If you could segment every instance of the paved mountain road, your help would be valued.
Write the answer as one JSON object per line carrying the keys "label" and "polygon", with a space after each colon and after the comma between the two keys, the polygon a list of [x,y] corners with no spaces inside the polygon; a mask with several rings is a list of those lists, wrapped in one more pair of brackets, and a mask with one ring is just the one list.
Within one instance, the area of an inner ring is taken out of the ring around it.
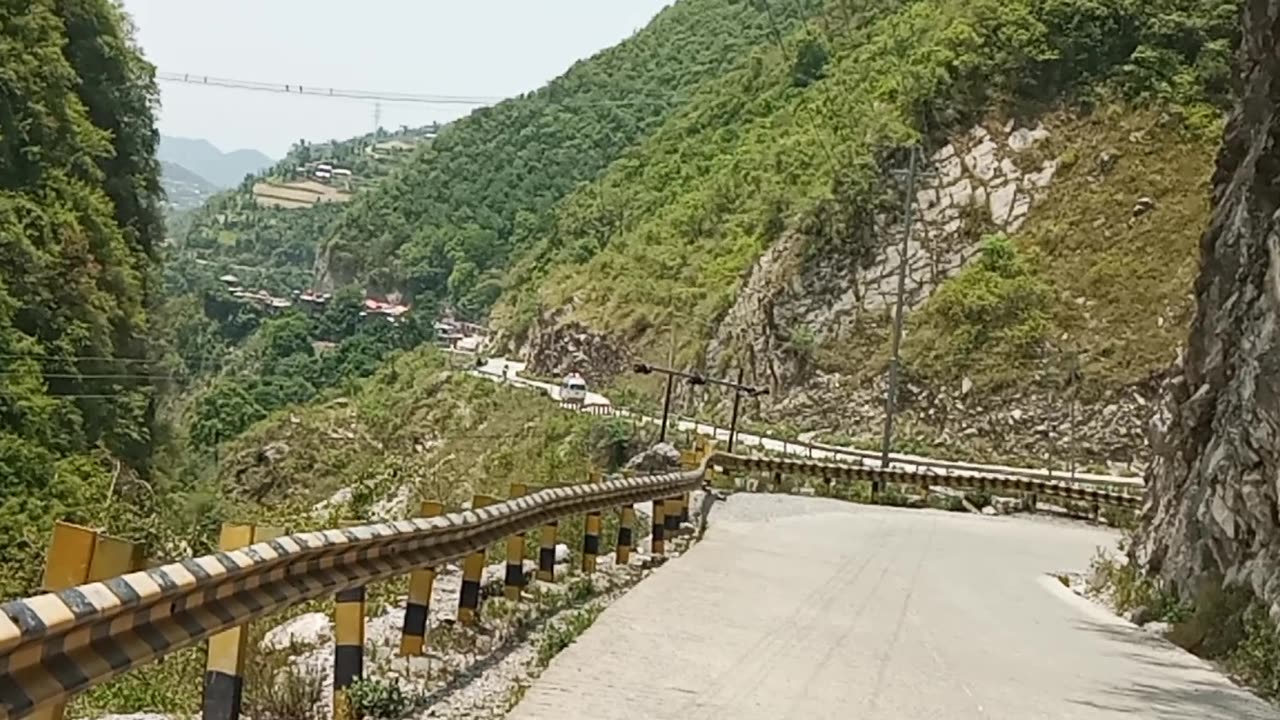
{"label": "paved mountain road", "polygon": [[979,516],[861,506],[816,498],[739,494],[715,507],[706,539],[619,599],[575,643],[555,658],[509,717],[519,720],[657,718],[704,719],[845,718],[895,720],[1159,718],[1163,720],[1276,720],[1280,713],[1232,684],[1202,662],[1068,592],[1049,574],[1085,568],[1097,547],[1115,545],[1110,531],[1042,519]]}
{"label": "paved mountain road", "polygon": [[[840,449],[832,446],[814,447],[782,439],[761,436],[739,430],[736,441],[739,448],[761,448],[782,454],[878,467],[881,463],[877,454],[849,449]],[[1036,476],[1046,474],[1046,470],[971,463],[956,463],[896,453],[892,457],[891,467],[922,472],[957,475],[989,474],[1019,476]],[[558,385],[520,377],[526,367],[525,363],[499,358],[489,358],[484,364],[471,372],[476,376],[499,382],[505,380],[513,384],[541,390],[554,400],[560,400],[560,389]],[[729,429],[684,419],[675,419],[674,424],[679,431],[691,431],[707,435],[726,442],[730,434]],[[1144,486],[1141,478],[1080,474],[1075,481],[1083,483],[1138,488]],[[611,406],[609,398],[594,392],[588,392],[585,404]],[[658,424],[660,420],[618,409],[620,415],[636,417],[647,423]],[[809,432],[801,435],[802,442],[811,441],[815,433]],[[1057,480],[1068,479],[1059,472]],[[940,462],[948,467],[939,467]]]}

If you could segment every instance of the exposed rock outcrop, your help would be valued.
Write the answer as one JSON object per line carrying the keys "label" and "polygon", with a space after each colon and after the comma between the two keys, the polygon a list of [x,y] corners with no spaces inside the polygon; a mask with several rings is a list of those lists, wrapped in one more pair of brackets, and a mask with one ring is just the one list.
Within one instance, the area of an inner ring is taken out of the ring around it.
{"label": "exposed rock outcrop", "polygon": [[[1017,457],[1033,463],[1051,462],[1061,468],[1073,462],[1078,469],[1092,468],[1113,473],[1140,474],[1148,465],[1143,429],[1157,398],[1157,381],[1119,388],[1101,397],[1079,397],[1073,413],[1068,392],[1030,378],[1023,388],[994,397],[966,391],[963,381],[953,387],[928,385],[907,379],[900,388],[899,441],[921,440],[952,458],[969,458],[977,461]],[[878,439],[884,418],[884,384],[850,386],[837,376],[822,376],[766,410],[765,417],[776,415],[804,427],[838,429],[842,435]]]}
{"label": "exposed rock outcrop", "polygon": [[595,384],[605,381],[627,370],[630,360],[630,354],[621,342],[594,331],[582,323],[568,318],[570,308],[563,308],[558,311],[545,314],[537,319],[531,328],[526,344],[519,353],[528,363],[528,371],[536,375],[559,377],[575,371],[589,382]]}
{"label": "exposed rock outcrop", "polygon": [[[822,208],[799,229],[785,233],[758,259],[707,351],[710,365],[724,367],[742,362],[754,382],[777,388],[801,381],[810,369],[806,350],[816,343],[865,334],[867,325],[884,322],[895,303],[904,230],[896,200],[881,208]],[[1055,159],[1037,160],[1031,150],[1051,135],[1043,125],[1020,129],[1011,121],[998,129],[976,126],[933,153],[925,164],[917,185],[913,236],[907,246],[906,302],[909,309],[917,308],[940,285],[980,252],[982,236],[991,231],[1016,231],[1025,222],[1035,204],[1045,199],[1060,163]]]}
{"label": "exposed rock outcrop", "polygon": [[1214,179],[1214,208],[1211,224],[1201,244],[1202,268],[1196,287],[1197,309],[1180,375],[1170,380],[1166,402],[1152,425],[1155,460],[1148,476],[1149,493],[1136,554],[1154,572],[1189,596],[1205,578],[1220,577],[1226,584],[1246,586],[1271,607],[1273,616],[1280,616],[1280,239],[1276,215],[1280,204],[1280,126],[1276,113],[1280,98],[1280,0],[1247,0],[1243,5],[1243,28],[1237,105],[1228,124]]}

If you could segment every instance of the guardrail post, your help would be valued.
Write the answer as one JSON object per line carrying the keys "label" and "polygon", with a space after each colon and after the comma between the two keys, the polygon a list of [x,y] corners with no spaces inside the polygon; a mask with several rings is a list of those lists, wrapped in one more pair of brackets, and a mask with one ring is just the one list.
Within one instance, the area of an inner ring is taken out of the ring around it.
{"label": "guardrail post", "polygon": [[[425,649],[425,642],[432,591],[436,572],[435,568],[425,568],[412,571],[410,575],[409,590],[402,633],[402,638],[399,655],[403,657],[422,655]],[[443,514],[444,508],[442,503],[431,501],[425,501],[421,503],[419,516],[423,518],[435,517]]]}
{"label": "guardrail post", "polygon": [[[602,525],[602,516],[598,510],[587,514],[585,518],[582,557],[582,572],[588,573],[595,573],[600,546],[600,536]],[[598,471],[592,471],[589,482],[598,483],[603,479]]]}
{"label": "guardrail post", "polygon": [[665,552],[665,519],[664,508],[665,500],[661,499],[655,499],[652,504],[651,554],[654,556],[662,556]]}
{"label": "guardrail post", "polygon": [[544,524],[540,530],[539,568],[537,572],[537,577],[539,581],[555,582],[555,553],[558,531],[558,521],[553,519]]}
{"label": "guardrail post", "polygon": [[664,505],[664,539],[674,539],[677,535],[680,529],[680,503],[679,496],[674,496],[666,499]]}
{"label": "guardrail post", "polygon": [[615,564],[620,567],[628,566],[634,539],[635,511],[632,506],[628,505],[621,508],[615,555]]}
{"label": "guardrail post", "polygon": [[[525,549],[525,539],[523,533],[517,533],[508,538],[506,550],[506,565],[504,589],[504,597],[513,602],[519,600],[525,581],[523,564]],[[528,494],[528,486],[523,483],[512,483],[510,487],[509,499],[515,499]]]}
{"label": "guardrail post", "polygon": [[[55,592],[72,588],[90,582],[96,582],[140,569],[143,565],[141,545],[102,535],[95,530],[59,521],[55,523],[46,557],[41,589],[46,592]],[[35,709],[30,716],[36,720],[61,720],[65,713],[66,701],[45,704]]]}
{"label": "guardrail post", "polygon": [[[463,564],[463,575],[459,599],[458,622],[464,625],[473,625],[478,621],[480,597],[481,580],[485,564],[485,550],[482,549],[465,557]],[[498,499],[487,495],[475,495],[472,504],[472,510],[478,510],[497,503]]]}
{"label": "guardrail post", "polygon": [[[241,713],[243,693],[243,668],[247,651],[248,623],[214,635],[208,639],[206,672],[204,678],[202,706],[202,720],[237,720]],[[266,542],[283,534],[283,529],[248,525],[224,524],[220,530],[219,549],[224,551],[235,550],[260,542]]]}
{"label": "guardrail post", "polygon": [[335,596],[335,640],[333,702],[333,717],[337,720],[353,720],[353,715],[346,689],[363,676],[366,592],[364,585],[338,592]]}

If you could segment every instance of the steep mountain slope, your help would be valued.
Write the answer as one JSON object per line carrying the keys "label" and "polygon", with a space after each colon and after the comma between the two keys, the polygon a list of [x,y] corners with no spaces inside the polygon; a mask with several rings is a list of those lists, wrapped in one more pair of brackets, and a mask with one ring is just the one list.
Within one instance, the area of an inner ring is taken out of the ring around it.
{"label": "steep mountain slope", "polygon": [[178,165],[203,178],[220,189],[235,187],[243,181],[246,175],[256,174],[274,164],[273,160],[257,150],[237,150],[225,153],[206,140],[161,136],[157,157],[162,161]]}
{"label": "steep mountain slope", "polygon": [[171,162],[161,161],[162,183],[166,199],[171,210],[179,211],[192,210],[200,206],[220,189],[216,186],[183,166]]}
{"label": "steep mountain slope", "polygon": [[0,598],[35,587],[45,538],[55,518],[92,523],[149,513],[155,496],[140,492],[138,479],[149,475],[153,445],[153,389],[148,372],[147,306],[153,253],[162,237],[152,111],[157,98],[152,69],[135,50],[116,5],[105,0],[0,2],[0,67],[4,67],[4,112],[0,113],[0,568]]}
{"label": "steep mountain slope", "polygon": [[409,295],[446,299],[471,316],[482,315],[496,299],[506,267],[548,227],[550,208],[579,183],[593,179],[602,169],[656,129],[673,112],[685,106],[700,85],[739,63],[757,44],[790,31],[822,5],[818,0],[766,3],[723,0],[684,0],[662,11],[650,25],[616,47],[581,62],[542,89],[477,112],[443,130],[431,147],[378,191],[354,202],[319,256],[318,271],[328,285],[340,285],[359,278],[382,290],[401,289]]}
{"label": "steep mountain slope", "polygon": [[[1087,353],[1084,376],[1099,381],[1091,388],[1100,416],[1121,389],[1162,369],[1173,355],[1169,344],[1188,317],[1183,281],[1189,276],[1196,225],[1204,220],[1203,167],[1224,102],[1235,5],[1230,0],[935,2],[831,3],[823,14],[744,60],[593,182],[569,195],[513,276],[495,317],[517,347],[556,348],[538,337],[576,323],[616,345],[666,356],[668,326],[676,326],[679,362],[724,372],[743,364],[752,380],[781,390],[766,417],[828,426],[851,435],[871,434],[880,402],[864,408],[850,396],[879,397],[902,232],[903,189],[890,171],[907,166],[902,147],[919,139],[928,158],[915,197],[916,235],[907,249],[909,309],[935,307],[908,318],[908,399],[920,413],[919,436],[976,455],[988,451],[967,439],[1002,434],[971,423],[990,409],[934,403],[933,396],[973,385],[987,397],[1061,383],[1043,378],[1066,355]],[[981,253],[984,237],[998,231],[1010,235],[1016,260],[974,271],[934,299],[929,297]],[[1029,434],[1044,421],[1009,420],[1024,431],[993,452],[1044,453],[1055,431]],[[1142,396],[1122,422],[1111,411],[1106,423],[1133,426],[1141,419]],[[1114,448],[1082,448],[1093,462],[1110,459]],[[1036,280],[987,283],[1031,269]],[[1114,460],[1133,460],[1130,432]],[[1141,301],[1151,314],[1122,310]]]}

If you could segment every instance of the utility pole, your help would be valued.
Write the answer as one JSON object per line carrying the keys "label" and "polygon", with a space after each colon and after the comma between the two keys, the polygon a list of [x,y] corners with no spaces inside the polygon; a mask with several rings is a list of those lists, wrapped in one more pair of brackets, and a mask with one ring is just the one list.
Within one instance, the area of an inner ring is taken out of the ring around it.
{"label": "utility pole", "polygon": [[[732,409],[730,433],[728,443],[728,452],[733,453],[736,436],[736,430],[739,414],[741,395],[742,393],[740,389],[735,389],[734,399]],[[744,378],[744,368],[740,367],[737,374],[737,385],[741,389]]]}
{"label": "utility pole", "polygon": [[660,430],[659,443],[665,442],[668,426],[674,379],[675,375],[668,372],[665,391],[665,395],[663,409],[663,413]]}
{"label": "utility pole", "polygon": [[1076,479],[1076,463],[1077,453],[1075,425],[1076,408],[1080,375],[1078,354],[1073,352],[1071,356],[1069,376],[1070,388],[1069,413],[1069,474],[1072,481]]}
{"label": "utility pole", "polygon": [[667,380],[660,442],[665,440],[665,430],[668,423],[671,397],[674,379],[678,377],[685,379],[692,385],[716,385],[733,389],[735,393],[734,415],[730,432],[730,450],[732,450],[738,416],[739,396],[743,393],[756,397],[769,394],[768,388],[759,388],[742,384],[742,372],[740,368],[738,382],[706,377],[697,373],[690,373],[645,363],[636,363],[632,369],[639,374],[661,373],[667,376]]}
{"label": "utility pole", "polygon": [[[913,145],[910,154],[904,209],[904,231],[900,251],[900,259],[897,282],[897,291],[892,342],[892,354],[885,403],[885,422],[881,458],[882,467],[889,467],[893,435],[897,392],[901,362],[900,349],[904,318],[905,286],[908,267],[908,254],[911,238],[914,211],[918,148]],[[872,488],[873,498],[881,491],[880,481],[874,481]]]}

